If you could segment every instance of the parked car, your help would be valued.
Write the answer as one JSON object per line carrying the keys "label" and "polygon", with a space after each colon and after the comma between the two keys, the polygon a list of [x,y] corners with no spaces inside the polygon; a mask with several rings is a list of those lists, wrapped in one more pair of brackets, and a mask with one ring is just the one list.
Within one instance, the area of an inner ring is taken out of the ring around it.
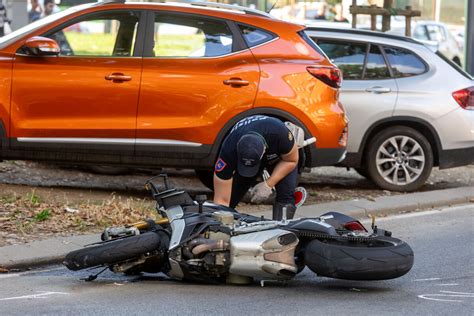
{"label": "parked car", "polygon": [[[463,49],[446,25],[443,23],[432,21],[420,21],[418,20],[412,24],[412,37],[421,41],[432,41],[437,43],[439,51],[445,56],[460,66],[461,64]],[[401,35],[405,35],[405,26],[393,26],[389,33]]]}
{"label": "parked car", "polygon": [[442,55],[433,51],[418,41],[406,37],[370,31],[315,28],[309,28],[306,32],[341,70],[343,74],[343,81],[341,91],[341,101],[347,112],[349,123],[348,154],[342,165],[355,168],[359,173],[371,179],[381,188],[397,191],[412,191],[422,186],[429,176],[433,166],[437,166],[441,169],[466,165],[474,161],[474,79]]}
{"label": "parked car", "polygon": [[0,39],[0,159],[46,160],[64,163],[133,166],[192,168],[210,174],[222,141],[232,126],[245,117],[257,114],[270,115],[302,126],[307,137],[317,137],[317,143],[306,148],[304,165],[310,167],[336,164],[344,158],[347,129],[346,116],[338,101],[340,72],[305,34],[302,26],[278,20],[263,12],[223,4],[175,4],[103,2],[74,7],[37,21]]}

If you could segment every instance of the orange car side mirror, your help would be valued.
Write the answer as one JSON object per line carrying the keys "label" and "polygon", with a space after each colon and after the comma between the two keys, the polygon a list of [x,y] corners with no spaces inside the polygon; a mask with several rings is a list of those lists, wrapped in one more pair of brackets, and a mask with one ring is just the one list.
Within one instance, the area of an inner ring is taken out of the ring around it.
{"label": "orange car side mirror", "polygon": [[52,39],[44,37],[36,36],[27,40],[23,46],[24,51],[26,51],[29,55],[38,56],[57,56],[60,52],[60,47],[56,41]]}

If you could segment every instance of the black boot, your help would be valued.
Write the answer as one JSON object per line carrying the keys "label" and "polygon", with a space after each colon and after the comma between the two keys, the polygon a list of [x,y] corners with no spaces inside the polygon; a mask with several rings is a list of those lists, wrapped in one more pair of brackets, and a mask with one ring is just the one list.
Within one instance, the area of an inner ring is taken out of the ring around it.
{"label": "black boot", "polygon": [[296,206],[289,204],[275,202],[273,206],[273,210],[272,219],[275,220],[281,220],[283,216],[283,208],[286,207],[287,219],[293,219],[294,216],[296,211]]}

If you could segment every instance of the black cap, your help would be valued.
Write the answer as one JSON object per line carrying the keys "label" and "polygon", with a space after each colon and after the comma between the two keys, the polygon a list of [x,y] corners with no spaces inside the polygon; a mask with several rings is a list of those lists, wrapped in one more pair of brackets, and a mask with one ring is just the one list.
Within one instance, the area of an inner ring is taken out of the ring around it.
{"label": "black cap", "polygon": [[265,149],[264,141],[263,137],[255,134],[246,134],[240,138],[237,144],[237,155],[238,157],[237,170],[240,175],[244,177],[254,177],[258,173],[260,166],[261,160],[263,156]]}

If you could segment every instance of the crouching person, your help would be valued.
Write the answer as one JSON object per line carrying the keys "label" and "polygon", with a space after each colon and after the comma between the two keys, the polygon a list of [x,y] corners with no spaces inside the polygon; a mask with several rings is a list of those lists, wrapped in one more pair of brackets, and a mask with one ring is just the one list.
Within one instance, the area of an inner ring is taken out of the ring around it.
{"label": "crouching person", "polygon": [[[283,207],[287,207],[287,218],[292,219],[296,211],[294,193],[297,182],[298,151],[293,135],[283,122],[275,118],[262,115],[255,115],[243,119],[236,124],[224,141],[219,156],[215,165],[214,180],[214,203],[235,208],[250,187],[254,186],[252,190],[252,202],[260,203],[269,198],[273,191],[277,191],[273,209],[273,219],[278,220],[282,219]],[[269,171],[269,177],[263,177],[264,168]],[[259,178],[265,179],[257,184]]]}

